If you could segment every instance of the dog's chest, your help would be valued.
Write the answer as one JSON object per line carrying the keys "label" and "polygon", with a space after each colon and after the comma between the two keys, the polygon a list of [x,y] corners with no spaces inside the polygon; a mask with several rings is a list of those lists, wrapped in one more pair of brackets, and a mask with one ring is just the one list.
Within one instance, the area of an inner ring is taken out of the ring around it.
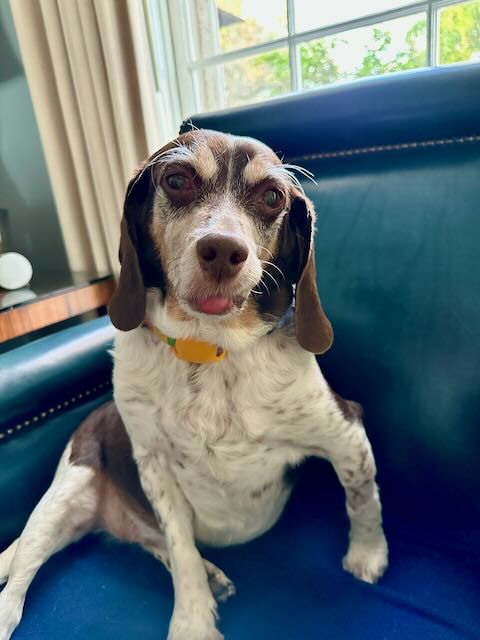
{"label": "dog's chest", "polygon": [[[243,541],[269,527],[282,510],[290,491],[284,479],[286,468],[297,463],[303,458],[295,444],[293,425],[298,408],[298,395],[308,387],[298,376],[298,371],[287,352],[269,351],[268,345],[264,350],[211,365],[192,365],[179,361],[164,345],[146,349],[148,343],[138,340],[134,358],[128,358],[128,350],[117,344],[115,374],[115,395],[132,440],[148,451],[162,455],[196,514],[198,538],[218,544]],[[128,422],[131,410],[141,413],[134,426]],[[129,404],[127,398],[137,400]]]}
{"label": "dog's chest", "polygon": [[285,365],[283,386],[273,381],[267,370],[258,365],[253,369],[238,361],[211,365],[188,365],[170,359],[164,374],[158,381],[160,393],[153,389],[151,397],[156,409],[156,432],[160,438],[165,437],[166,450],[171,460],[182,470],[182,463],[193,463],[195,471],[214,478],[224,485],[234,484],[238,489],[245,484],[257,483],[259,478],[277,471],[292,460],[293,453],[286,447],[274,446],[274,441],[282,430],[287,431],[286,416],[290,395],[286,389],[294,380],[293,373]]}

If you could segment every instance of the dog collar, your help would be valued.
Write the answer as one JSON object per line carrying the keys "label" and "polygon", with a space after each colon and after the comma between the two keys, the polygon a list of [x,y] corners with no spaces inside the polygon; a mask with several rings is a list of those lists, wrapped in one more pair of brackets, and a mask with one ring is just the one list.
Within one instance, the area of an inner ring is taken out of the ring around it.
{"label": "dog collar", "polygon": [[143,325],[150,330],[155,336],[170,346],[177,358],[181,360],[195,364],[204,364],[220,362],[224,359],[228,352],[221,347],[207,342],[199,341],[192,339],[179,339],[170,337],[165,334],[157,327],[146,321]]}

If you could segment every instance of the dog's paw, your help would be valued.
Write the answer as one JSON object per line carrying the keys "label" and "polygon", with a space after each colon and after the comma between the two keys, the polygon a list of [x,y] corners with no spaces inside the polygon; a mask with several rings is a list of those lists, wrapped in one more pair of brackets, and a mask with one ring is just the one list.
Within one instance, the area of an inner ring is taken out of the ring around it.
{"label": "dog's paw", "polygon": [[388,547],[385,537],[382,535],[378,540],[365,542],[363,541],[352,541],[346,555],[343,559],[343,568],[361,580],[370,583],[375,583],[384,573],[388,565]]}
{"label": "dog's paw", "polygon": [[233,583],[224,573],[221,569],[210,563],[207,568],[208,580],[211,591],[218,602],[224,602],[236,593],[236,589]]}
{"label": "dog's paw", "polygon": [[7,592],[3,591],[0,595],[0,640],[9,640],[17,627],[21,619],[23,610],[23,602],[17,598],[11,597]]}

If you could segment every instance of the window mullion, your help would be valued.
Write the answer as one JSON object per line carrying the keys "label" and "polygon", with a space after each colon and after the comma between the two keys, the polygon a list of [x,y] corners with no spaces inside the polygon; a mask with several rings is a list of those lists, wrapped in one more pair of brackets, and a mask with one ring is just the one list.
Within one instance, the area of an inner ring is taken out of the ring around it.
{"label": "window mullion", "polygon": [[428,62],[429,66],[437,66],[439,57],[437,47],[438,49],[438,7],[434,6],[434,2],[430,0],[428,10],[428,31],[427,35],[428,57]]}
{"label": "window mullion", "polygon": [[[186,0],[175,0],[175,5],[172,0],[167,0],[166,7],[168,14],[172,35],[175,63],[175,67],[180,96],[181,108],[183,114],[194,113],[198,111],[198,98],[193,75],[190,69],[192,54],[192,46],[189,40],[189,33],[188,28],[190,17],[189,9]],[[182,11],[178,11],[180,5]]]}
{"label": "window mullion", "polygon": [[300,61],[298,53],[298,49],[292,38],[292,37],[295,32],[295,0],[286,0],[287,4],[288,43],[289,53],[290,75],[290,86],[291,92],[297,92],[301,85],[301,74]]}
{"label": "window mullion", "polygon": [[427,65],[432,66],[434,58],[432,54],[433,54],[432,44],[433,22],[433,16],[434,10],[432,6],[432,2],[433,1],[429,0],[428,4],[427,13]]}

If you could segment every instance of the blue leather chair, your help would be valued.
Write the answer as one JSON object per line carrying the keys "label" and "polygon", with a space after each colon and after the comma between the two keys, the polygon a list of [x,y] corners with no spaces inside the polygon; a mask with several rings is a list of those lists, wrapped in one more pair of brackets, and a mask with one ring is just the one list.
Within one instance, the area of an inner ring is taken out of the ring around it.
{"label": "blue leather chair", "polygon": [[[391,546],[390,569],[378,585],[363,584],[341,570],[341,558],[347,543],[347,526],[341,490],[329,465],[315,460],[305,465],[294,495],[279,523],[262,538],[240,547],[208,551],[206,555],[222,567],[237,585],[238,595],[220,609],[220,626],[227,640],[285,640],[319,638],[330,640],[450,640],[480,636],[480,64],[382,77],[293,96],[255,106],[192,118],[195,125],[260,138],[285,156],[285,160],[309,168],[319,183],[304,185],[318,212],[316,249],[319,290],[335,329],[335,346],[319,361],[329,381],[343,396],[361,401],[378,464],[386,531]],[[114,333],[107,319],[99,319],[34,342],[0,357],[0,543],[2,547],[19,534],[28,515],[52,477],[56,461],[71,432],[93,408],[110,396],[111,361],[107,352]],[[17,639],[119,640],[136,637],[155,640],[165,636],[173,602],[170,578],[162,566],[138,548],[91,536],[54,557],[39,573],[29,593]]]}

